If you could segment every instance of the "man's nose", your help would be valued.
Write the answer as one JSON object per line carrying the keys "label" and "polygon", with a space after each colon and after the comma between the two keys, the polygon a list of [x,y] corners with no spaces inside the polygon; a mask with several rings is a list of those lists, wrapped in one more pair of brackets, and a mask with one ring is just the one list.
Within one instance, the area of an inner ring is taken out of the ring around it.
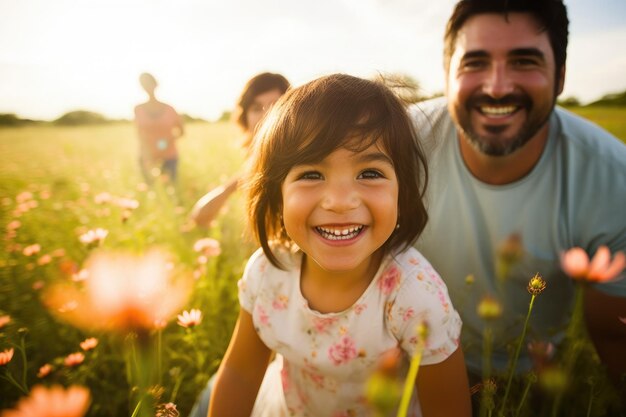
{"label": "man's nose", "polygon": [[512,93],[514,89],[514,84],[505,65],[497,64],[491,67],[486,76],[483,86],[483,91],[493,98],[498,99]]}

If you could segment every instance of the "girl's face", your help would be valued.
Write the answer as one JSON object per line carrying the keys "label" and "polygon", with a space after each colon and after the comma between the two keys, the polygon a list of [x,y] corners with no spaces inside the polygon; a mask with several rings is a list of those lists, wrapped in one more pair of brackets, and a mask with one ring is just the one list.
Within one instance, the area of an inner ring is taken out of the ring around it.
{"label": "girl's face", "polygon": [[281,96],[282,94],[280,90],[275,89],[267,91],[256,96],[248,108],[246,114],[246,122],[248,127],[247,131],[251,133],[255,131],[256,126],[266,113]]}
{"label": "girl's face", "polygon": [[375,144],[359,153],[340,147],[318,163],[294,166],[289,172],[282,185],[283,221],[287,234],[317,266],[328,272],[357,272],[370,270],[373,255],[387,240],[395,229],[398,215],[398,181],[390,158]]}

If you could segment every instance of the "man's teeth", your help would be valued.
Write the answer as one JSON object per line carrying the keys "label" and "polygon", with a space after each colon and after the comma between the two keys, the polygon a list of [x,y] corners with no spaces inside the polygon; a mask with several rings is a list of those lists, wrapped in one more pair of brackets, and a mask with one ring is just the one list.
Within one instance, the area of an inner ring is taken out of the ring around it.
{"label": "man's teeth", "polygon": [[334,228],[320,227],[316,227],[316,229],[325,239],[334,240],[347,240],[351,239],[355,237],[360,233],[364,226],[360,225],[358,226],[353,226],[345,228]]}
{"label": "man's teeth", "polygon": [[516,110],[517,106],[481,106],[480,109],[483,114],[490,116],[506,116],[512,114]]}

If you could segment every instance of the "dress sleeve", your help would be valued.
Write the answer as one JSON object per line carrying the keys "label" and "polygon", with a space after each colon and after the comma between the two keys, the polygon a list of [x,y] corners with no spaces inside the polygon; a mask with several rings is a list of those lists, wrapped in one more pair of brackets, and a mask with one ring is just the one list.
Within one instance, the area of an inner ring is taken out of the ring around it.
{"label": "dress sleeve", "polygon": [[412,356],[418,343],[418,327],[425,323],[428,329],[421,364],[425,365],[438,363],[446,359],[458,348],[462,322],[457,312],[452,305],[444,282],[429,264],[423,260],[427,267],[418,267],[410,269],[399,288],[396,298],[388,310],[388,319],[391,330],[403,351]]}
{"label": "dress sleeve", "polygon": [[242,277],[238,282],[238,291],[239,303],[244,310],[252,314],[254,306],[264,272],[267,266],[267,260],[260,248],[250,258],[246,266]]}

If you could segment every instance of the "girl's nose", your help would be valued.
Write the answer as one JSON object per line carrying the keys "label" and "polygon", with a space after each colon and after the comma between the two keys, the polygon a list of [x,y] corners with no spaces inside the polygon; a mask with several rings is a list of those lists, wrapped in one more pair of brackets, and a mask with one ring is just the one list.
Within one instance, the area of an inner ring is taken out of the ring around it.
{"label": "girl's nose", "polygon": [[326,210],[336,212],[345,212],[357,208],[360,204],[360,197],[358,192],[351,183],[351,181],[335,181],[329,183],[325,188],[323,197],[322,198],[321,207]]}

